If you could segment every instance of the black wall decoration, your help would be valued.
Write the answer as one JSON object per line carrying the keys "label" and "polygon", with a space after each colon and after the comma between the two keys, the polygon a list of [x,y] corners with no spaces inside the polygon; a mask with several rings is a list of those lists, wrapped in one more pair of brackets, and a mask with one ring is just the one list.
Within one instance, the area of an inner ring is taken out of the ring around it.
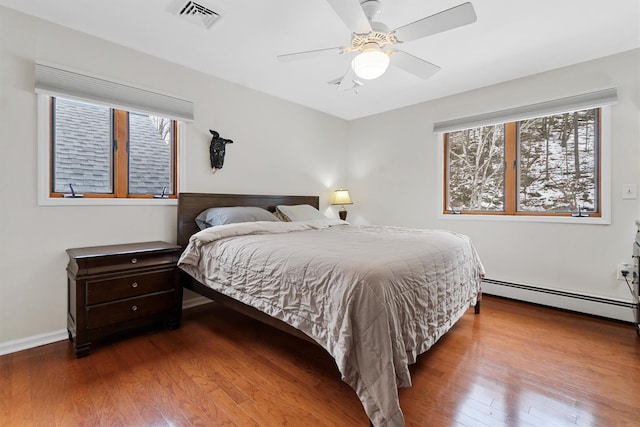
{"label": "black wall decoration", "polygon": [[210,145],[210,158],[212,170],[212,173],[216,173],[217,171],[223,167],[224,160],[226,148],[226,144],[234,143],[229,139],[220,138],[219,133],[211,129],[210,132],[213,136]]}

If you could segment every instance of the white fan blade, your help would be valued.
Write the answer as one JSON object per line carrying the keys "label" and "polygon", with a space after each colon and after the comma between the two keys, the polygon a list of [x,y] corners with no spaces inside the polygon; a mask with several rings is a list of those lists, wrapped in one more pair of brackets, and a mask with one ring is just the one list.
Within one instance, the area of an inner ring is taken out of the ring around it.
{"label": "white fan blade", "polygon": [[371,26],[361,6],[359,0],[327,0],[327,1],[342,20],[350,31],[354,33],[363,34],[368,33],[372,31]]}
{"label": "white fan blade", "polygon": [[395,31],[395,35],[398,41],[403,42],[414,40],[476,22],[477,18],[475,11],[471,3],[467,2],[414,22],[398,28]]}
{"label": "white fan blade", "polygon": [[423,79],[428,79],[440,70],[440,67],[424,60],[402,51],[395,50],[392,54],[391,59],[391,64],[400,68]]}
{"label": "white fan blade", "polygon": [[277,56],[277,59],[283,62],[316,58],[320,57],[333,56],[338,55],[343,53],[343,48],[339,47],[333,47],[335,48],[330,48],[315,50],[301,52],[281,55]]}
{"label": "white fan blade", "polygon": [[347,91],[352,89],[356,89],[364,84],[357,78],[350,64],[347,70],[343,77],[330,81],[329,84],[335,85],[339,91]]}
{"label": "white fan blade", "polygon": [[356,83],[356,76],[351,66],[349,65],[346,72],[338,86],[338,90],[345,91],[353,88],[358,85]]}

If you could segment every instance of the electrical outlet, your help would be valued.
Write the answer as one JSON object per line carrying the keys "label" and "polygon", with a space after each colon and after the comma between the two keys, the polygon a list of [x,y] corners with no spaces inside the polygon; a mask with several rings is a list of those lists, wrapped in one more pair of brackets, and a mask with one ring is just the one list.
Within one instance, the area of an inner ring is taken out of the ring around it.
{"label": "electrical outlet", "polygon": [[622,274],[622,270],[627,272],[627,280],[630,280],[629,277],[631,273],[632,269],[631,268],[631,264],[627,263],[622,263],[618,264],[616,276],[617,280],[625,280],[625,276]]}

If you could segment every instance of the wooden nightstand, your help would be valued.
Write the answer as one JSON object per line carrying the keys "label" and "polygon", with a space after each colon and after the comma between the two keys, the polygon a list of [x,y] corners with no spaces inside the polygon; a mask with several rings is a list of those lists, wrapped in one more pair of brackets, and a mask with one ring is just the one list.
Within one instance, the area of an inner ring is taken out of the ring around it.
{"label": "wooden nightstand", "polygon": [[159,322],[163,322],[169,329],[179,328],[182,305],[182,289],[180,285],[180,274],[176,264],[181,252],[180,246],[157,241],[151,242],[67,249],[69,260],[67,268],[68,276],[68,326],[69,338],[73,343],[77,358],[88,355],[93,342],[106,336]]}

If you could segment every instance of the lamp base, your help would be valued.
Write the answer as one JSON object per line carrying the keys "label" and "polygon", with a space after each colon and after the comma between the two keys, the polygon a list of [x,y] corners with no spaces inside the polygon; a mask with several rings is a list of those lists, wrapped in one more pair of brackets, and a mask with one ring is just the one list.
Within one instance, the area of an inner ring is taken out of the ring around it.
{"label": "lamp base", "polygon": [[347,211],[345,210],[339,210],[339,218],[342,220],[346,220],[347,216]]}

